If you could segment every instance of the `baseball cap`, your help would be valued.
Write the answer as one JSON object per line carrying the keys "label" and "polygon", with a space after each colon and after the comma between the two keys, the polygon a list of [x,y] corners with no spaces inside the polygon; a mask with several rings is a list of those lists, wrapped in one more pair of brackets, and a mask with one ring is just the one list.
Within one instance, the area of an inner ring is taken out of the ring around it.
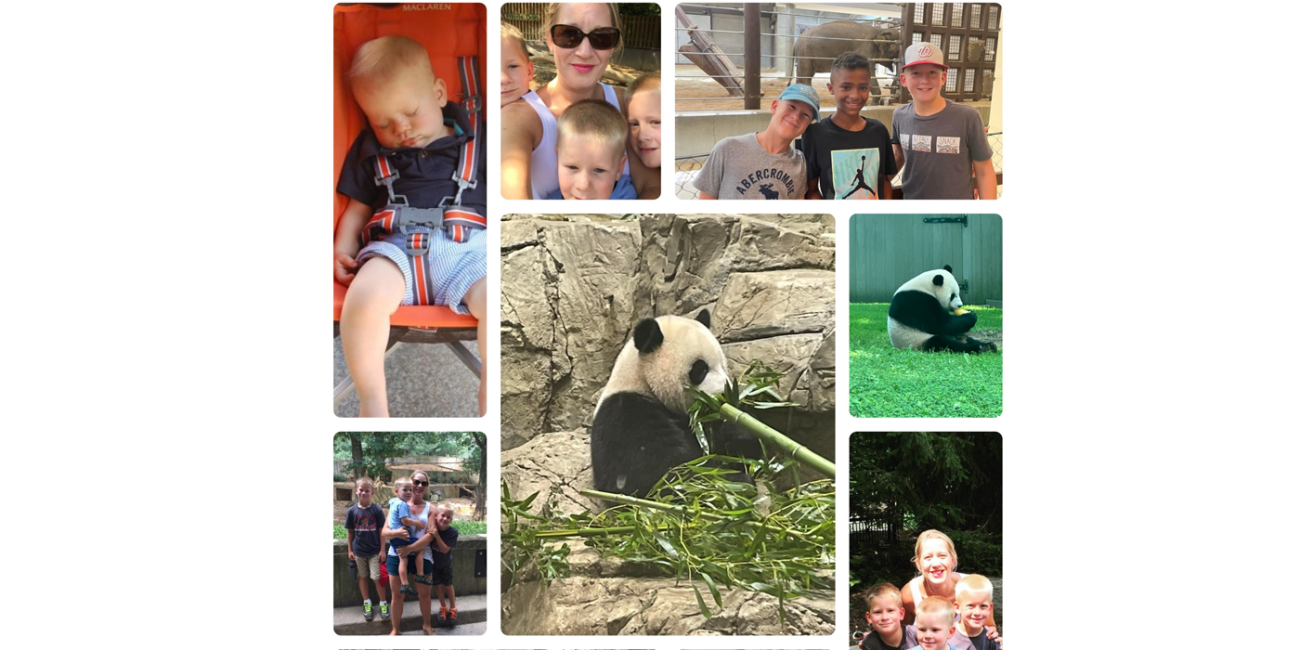
{"label": "baseball cap", "polygon": [[812,123],[819,121],[820,107],[820,98],[817,92],[812,86],[805,84],[790,84],[779,96],[778,100],[800,101],[810,105],[813,109]]}
{"label": "baseball cap", "polygon": [[933,44],[928,42],[918,42],[908,47],[905,52],[903,68],[921,64],[930,64],[938,66],[946,70],[950,68],[943,61],[943,55],[939,48]]}

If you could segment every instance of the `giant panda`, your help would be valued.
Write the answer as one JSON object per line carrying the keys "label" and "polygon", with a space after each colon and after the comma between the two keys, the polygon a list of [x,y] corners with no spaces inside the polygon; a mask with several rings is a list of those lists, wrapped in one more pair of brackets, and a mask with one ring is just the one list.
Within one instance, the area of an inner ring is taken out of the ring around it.
{"label": "giant panda", "polygon": [[[615,362],[612,373],[598,400],[591,433],[592,466],[596,490],[636,496],[645,495],[671,468],[704,455],[690,424],[687,410],[695,398],[684,389],[688,384],[713,395],[722,391],[728,380],[727,364],[720,344],[710,331],[710,313],[704,309],[693,319],[676,316],[640,320]],[[756,439],[732,425],[720,425],[712,431],[713,454],[757,458],[762,449]]]}
{"label": "giant panda", "polygon": [[[966,333],[976,325],[977,315],[963,310],[958,286],[949,265],[941,269],[925,272],[904,283],[893,295],[888,315],[888,331],[891,343],[895,348],[927,351],[946,350],[967,353],[977,353],[997,350],[997,345],[968,337]],[[960,315],[951,315],[950,311],[958,311]]]}

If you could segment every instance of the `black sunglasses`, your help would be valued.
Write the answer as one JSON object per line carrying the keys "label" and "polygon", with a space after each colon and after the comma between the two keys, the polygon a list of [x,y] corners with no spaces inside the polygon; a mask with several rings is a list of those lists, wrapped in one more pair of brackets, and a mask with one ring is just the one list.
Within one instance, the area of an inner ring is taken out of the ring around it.
{"label": "black sunglasses", "polygon": [[550,34],[555,45],[562,48],[575,48],[579,46],[584,38],[589,39],[592,47],[597,50],[610,50],[618,45],[620,37],[620,32],[618,28],[612,27],[600,27],[588,32],[584,32],[576,26],[558,24],[551,27]]}
{"label": "black sunglasses", "polygon": [[428,486],[430,482],[426,481],[412,481],[414,485],[419,486]]}

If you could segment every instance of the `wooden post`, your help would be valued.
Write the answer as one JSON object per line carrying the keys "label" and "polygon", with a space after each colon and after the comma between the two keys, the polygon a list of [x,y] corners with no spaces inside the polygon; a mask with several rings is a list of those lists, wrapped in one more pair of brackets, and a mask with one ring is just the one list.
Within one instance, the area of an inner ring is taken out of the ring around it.
{"label": "wooden post", "polygon": [[749,110],[755,110],[759,108],[761,92],[761,45],[759,4],[750,2],[743,5],[744,9],[743,27],[744,51],[744,109]]}

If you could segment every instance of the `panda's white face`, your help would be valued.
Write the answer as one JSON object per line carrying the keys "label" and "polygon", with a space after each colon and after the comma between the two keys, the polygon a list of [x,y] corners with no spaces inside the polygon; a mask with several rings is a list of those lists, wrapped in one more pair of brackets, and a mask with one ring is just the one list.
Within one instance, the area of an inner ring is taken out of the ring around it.
{"label": "panda's white face", "polygon": [[898,292],[907,291],[920,291],[933,295],[947,311],[953,311],[963,306],[962,305],[958,283],[950,271],[946,268],[924,272],[910,280],[898,289]]}
{"label": "panda's white face", "polygon": [[636,326],[633,335],[619,355],[601,398],[620,392],[629,391],[651,396],[675,411],[685,412],[694,398],[685,389],[689,385],[709,393],[722,392],[728,380],[727,364],[720,345],[706,324],[709,320],[708,312],[702,312],[698,320],[674,316],[664,316],[643,321]]}
{"label": "panda's white face", "polygon": [[655,350],[640,353],[640,366],[651,393],[667,406],[679,411],[685,411],[693,398],[685,390],[685,386],[693,386],[711,394],[721,392],[725,387],[728,377],[726,363],[720,344],[705,325],[695,320],[676,316],[664,316],[656,319],[664,340]]}

